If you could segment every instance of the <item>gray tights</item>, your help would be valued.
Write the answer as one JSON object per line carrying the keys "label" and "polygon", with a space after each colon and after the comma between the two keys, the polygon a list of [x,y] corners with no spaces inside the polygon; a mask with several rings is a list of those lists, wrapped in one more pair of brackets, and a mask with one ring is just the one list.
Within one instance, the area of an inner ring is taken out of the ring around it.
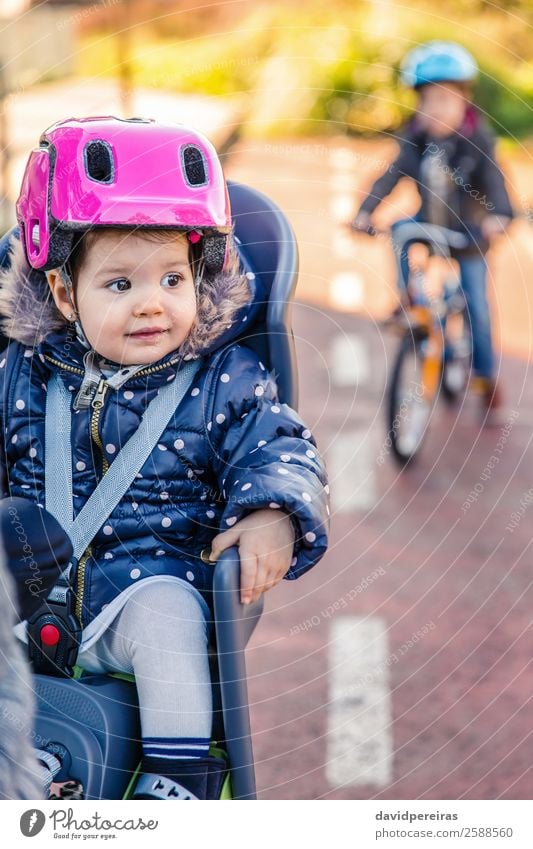
{"label": "gray tights", "polygon": [[178,582],[160,583],[149,581],[129,599],[108,628],[85,653],[80,661],[88,672],[119,671],[134,674],[136,681],[140,706],[142,738],[210,739],[212,716],[212,698],[207,649],[208,643],[208,626],[201,605],[188,588]]}

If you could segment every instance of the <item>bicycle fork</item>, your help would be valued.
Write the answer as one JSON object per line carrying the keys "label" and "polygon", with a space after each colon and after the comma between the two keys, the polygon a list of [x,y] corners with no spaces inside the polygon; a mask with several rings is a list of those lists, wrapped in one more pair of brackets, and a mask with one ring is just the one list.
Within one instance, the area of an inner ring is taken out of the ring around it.
{"label": "bicycle fork", "polygon": [[444,345],[442,335],[435,327],[430,327],[426,341],[423,361],[421,365],[421,378],[423,390],[422,398],[427,404],[431,404],[436,396],[439,386],[441,375],[442,364],[444,353]]}

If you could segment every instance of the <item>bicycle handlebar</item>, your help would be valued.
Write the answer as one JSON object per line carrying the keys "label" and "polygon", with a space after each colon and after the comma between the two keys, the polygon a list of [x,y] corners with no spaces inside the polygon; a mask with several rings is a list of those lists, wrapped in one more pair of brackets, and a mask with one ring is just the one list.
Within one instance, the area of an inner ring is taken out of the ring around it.
{"label": "bicycle handlebar", "polygon": [[409,243],[415,242],[426,244],[437,254],[446,257],[450,257],[450,249],[463,249],[472,244],[473,240],[464,234],[444,227],[423,222],[411,221],[396,225],[390,232],[393,244],[398,249],[402,249]]}
{"label": "bicycle handlebar", "polygon": [[474,243],[475,239],[457,231],[437,225],[415,221],[407,221],[388,229],[380,229],[371,224],[358,226],[353,222],[348,225],[352,232],[365,234],[373,237],[380,236],[385,236],[391,239],[396,249],[402,250],[406,244],[415,242],[426,244],[437,254],[448,257],[451,249],[463,249]]}

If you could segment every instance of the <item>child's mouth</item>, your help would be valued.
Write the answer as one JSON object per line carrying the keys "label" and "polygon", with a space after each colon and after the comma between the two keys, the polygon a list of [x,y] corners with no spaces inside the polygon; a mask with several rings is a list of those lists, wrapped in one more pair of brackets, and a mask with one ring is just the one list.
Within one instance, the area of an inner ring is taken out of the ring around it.
{"label": "child's mouth", "polygon": [[161,337],[164,333],[169,332],[163,328],[146,328],[127,335],[130,339],[134,339],[142,341],[152,341],[157,339]]}

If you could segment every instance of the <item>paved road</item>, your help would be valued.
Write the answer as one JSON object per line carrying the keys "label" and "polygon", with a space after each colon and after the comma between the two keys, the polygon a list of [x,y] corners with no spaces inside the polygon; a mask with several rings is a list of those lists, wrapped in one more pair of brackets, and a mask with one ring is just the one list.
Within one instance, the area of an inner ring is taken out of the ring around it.
{"label": "paved road", "polygon": [[[386,377],[396,340],[383,334],[375,321],[392,303],[392,264],[380,244],[347,241],[336,221],[349,214],[354,191],[378,169],[380,156],[364,145],[318,141],[305,145],[251,144],[238,146],[226,164],[230,176],[252,184],[274,197],[289,214],[296,227],[302,252],[302,274],[295,323],[301,373],[302,409],[328,459],[333,496],[332,547],[322,564],[297,584],[285,584],[268,595],[267,612],[248,652],[259,789],[263,798],[531,798],[533,791],[531,694],[532,585],[531,546],[533,386],[527,360],[531,334],[531,238],[526,226],[518,224],[510,241],[501,244],[493,259],[496,324],[505,350],[500,365],[508,410],[501,428],[480,430],[477,399],[469,396],[462,408],[437,407],[424,453],[417,466],[401,474],[387,455],[383,408]],[[407,208],[413,199],[406,193],[396,203]]]}

